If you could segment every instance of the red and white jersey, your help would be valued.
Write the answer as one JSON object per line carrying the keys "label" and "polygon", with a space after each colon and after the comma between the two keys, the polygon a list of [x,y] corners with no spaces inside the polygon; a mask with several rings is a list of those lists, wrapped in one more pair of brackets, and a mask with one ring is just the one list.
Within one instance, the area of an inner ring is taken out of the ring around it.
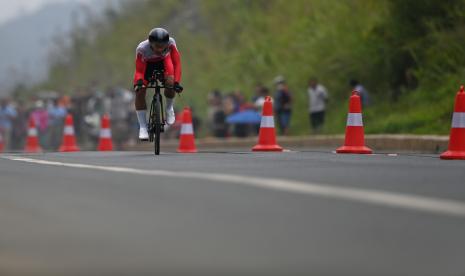
{"label": "red and white jersey", "polygon": [[134,84],[136,84],[139,80],[143,80],[146,85],[148,81],[144,77],[147,66],[148,63],[152,63],[156,62],[163,61],[165,68],[165,76],[173,76],[175,81],[179,83],[181,79],[181,58],[174,39],[170,37],[168,44],[168,46],[163,52],[158,54],[153,51],[148,40],[142,41],[136,49],[136,70],[134,76]]}
{"label": "red and white jersey", "polygon": [[176,43],[174,39],[170,37],[169,39],[168,46],[162,54],[156,54],[152,49],[148,40],[142,41],[138,46],[136,50],[136,56],[141,58],[144,62],[155,62],[159,61],[163,59],[170,54],[172,50],[176,50],[177,51]]}

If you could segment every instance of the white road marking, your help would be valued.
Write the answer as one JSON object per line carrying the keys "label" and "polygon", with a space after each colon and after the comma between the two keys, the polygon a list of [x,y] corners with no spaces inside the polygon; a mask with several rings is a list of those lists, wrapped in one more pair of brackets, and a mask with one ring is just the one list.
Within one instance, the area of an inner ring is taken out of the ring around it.
{"label": "white road marking", "polygon": [[435,198],[417,195],[412,195],[376,190],[340,187],[308,182],[303,182],[291,180],[256,177],[213,173],[189,172],[158,170],[145,170],[132,168],[111,166],[104,166],[73,163],[67,163],[20,157],[16,156],[0,156],[5,159],[30,163],[55,166],[97,170],[102,171],[126,173],[153,176],[159,176],[190,179],[198,179],[212,181],[231,183],[267,189],[331,198],[339,199],[372,204],[380,206],[398,208],[437,214],[461,217],[465,219],[465,202],[448,199]]}

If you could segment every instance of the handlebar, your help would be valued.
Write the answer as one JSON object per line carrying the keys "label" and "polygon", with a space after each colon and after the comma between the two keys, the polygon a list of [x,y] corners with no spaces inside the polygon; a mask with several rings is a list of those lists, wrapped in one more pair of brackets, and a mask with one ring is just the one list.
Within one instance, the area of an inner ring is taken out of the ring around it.
{"label": "handlebar", "polygon": [[[147,88],[158,88],[162,89],[163,88],[167,88],[164,84],[162,85],[155,84],[157,85],[149,85],[144,87]],[[179,86],[174,86],[173,88],[176,93],[179,93],[183,91],[183,87]]]}
{"label": "handlebar", "polygon": [[177,86],[175,86],[174,89],[176,93],[179,93],[183,91],[183,87],[179,85]]}
{"label": "handlebar", "polygon": [[[154,70],[152,74],[152,77],[150,81],[149,80],[149,85],[145,86],[145,88],[153,88],[157,89],[168,88],[165,86],[164,79],[164,70]],[[178,84],[173,87],[172,87],[176,93],[180,94],[183,90],[183,87]],[[161,85],[159,83],[160,81]]]}
{"label": "handlebar", "polygon": [[165,88],[165,86],[163,85],[151,85],[147,86],[144,86],[144,88]]}

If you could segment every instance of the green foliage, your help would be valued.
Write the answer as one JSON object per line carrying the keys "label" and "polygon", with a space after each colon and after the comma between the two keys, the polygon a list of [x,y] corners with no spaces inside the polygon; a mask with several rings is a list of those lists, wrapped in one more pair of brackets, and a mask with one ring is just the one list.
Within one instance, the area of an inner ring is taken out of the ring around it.
{"label": "green foliage", "polygon": [[[377,64],[382,70],[392,92],[393,100],[397,100],[401,93],[403,88],[412,89],[417,87],[418,81],[422,81],[433,69],[429,66],[441,67],[441,63],[450,61],[447,55],[457,52],[454,45],[444,45],[444,42],[455,44],[455,37],[450,35],[463,25],[463,14],[456,11],[463,11],[465,2],[461,0],[448,0],[444,1],[432,0],[417,1],[413,0],[388,0],[388,19],[374,29],[373,38],[373,46],[378,48],[376,56],[378,57]],[[446,68],[448,72],[454,71],[456,65],[460,64],[457,60],[453,60],[453,67]],[[430,58],[434,59],[434,64],[427,64]],[[419,69],[427,75],[417,75]]]}
{"label": "green foliage", "polygon": [[331,99],[324,133],[343,133],[350,89],[347,81],[352,77],[360,80],[370,91],[374,103],[365,112],[366,130],[370,133],[448,133],[453,96],[463,78],[465,67],[465,47],[464,0],[292,0],[173,0],[127,1],[123,14],[109,13],[105,21],[92,24],[87,28],[74,31],[73,46],[62,49],[67,59],[56,60],[51,70],[49,80],[41,87],[59,89],[69,94],[79,87],[94,84],[104,87],[119,83],[131,88],[136,46],[153,26],[164,26],[173,34],[182,53],[183,69],[184,101],[193,106],[200,115],[206,116],[206,96],[214,87],[226,92],[241,90],[250,98],[255,84],[259,82],[271,87],[273,78],[280,73],[286,77],[295,98],[291,134],[309,134],[306,87],[309,77],[317,77],[329,90]]}

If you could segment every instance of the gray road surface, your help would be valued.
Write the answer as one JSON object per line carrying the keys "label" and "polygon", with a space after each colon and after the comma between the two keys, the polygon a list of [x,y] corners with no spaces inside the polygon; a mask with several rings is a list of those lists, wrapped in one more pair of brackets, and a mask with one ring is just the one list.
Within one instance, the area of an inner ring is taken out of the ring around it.
{"label": "gray road surface", "polygon": [[[465,205],[465,162],[443,161],[434,156],[420,155],[368,155],[338,155],[328,152],[295,152],[263,154],[244,152],[211,152],[187,155],[166,152],[156,158],[149,152],[86,152],[67,154],[51,153],[34,155],[0,154],[0,275],[48,275],[269,275],[440,276],[465,276],[465,213],[461,213]],[[333,188],[334,195],[322,196],[321,187]],[[457,207],[457,213],[441,209],[442,205]],[[366,195],[367,190],[377,196]]]}

